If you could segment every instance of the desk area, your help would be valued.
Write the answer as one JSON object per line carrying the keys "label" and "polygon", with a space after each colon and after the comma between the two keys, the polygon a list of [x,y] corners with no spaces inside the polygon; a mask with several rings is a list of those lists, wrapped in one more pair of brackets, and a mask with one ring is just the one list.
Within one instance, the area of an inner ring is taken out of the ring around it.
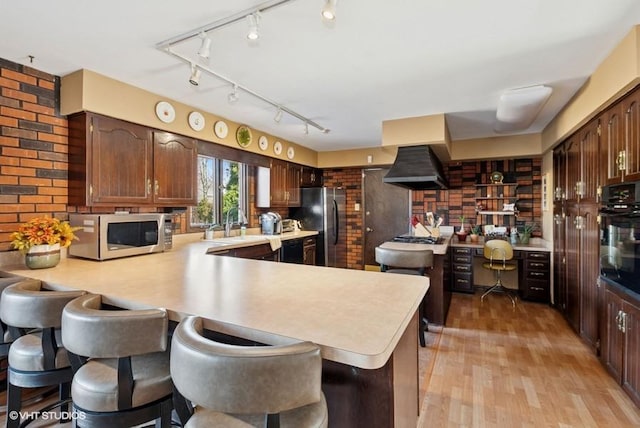
{"label": "desk area", "polygon": [[[550,258],[551,249],[541,240],[532,239],[530,243],[525,245],[521,244],[514,245],[514,262],[517,262],[518,270],[504,274],[503,279],[504,285],[509,288],[517,289],[520,297],[526,300],[536,301],[546,303],[550,302],[551,263]],[[450,240],[451,252],[451,269],[452,273],[451,284],[452,291],[457,292],[474,293],[476,286],[488,286],[492,284],[493,278],[492,273],[482,268],[483,256],[483,239],[475,243],[458,241],[456,236]]]}

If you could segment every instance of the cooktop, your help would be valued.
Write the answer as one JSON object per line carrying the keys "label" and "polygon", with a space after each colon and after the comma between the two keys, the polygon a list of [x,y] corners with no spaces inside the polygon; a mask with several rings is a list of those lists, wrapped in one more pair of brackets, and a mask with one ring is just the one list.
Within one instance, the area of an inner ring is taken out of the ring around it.
{"label": "cooktop", "polygon": [[444,242],[444,237],[435,237],[429,236],[431,237],[415,236],[398,236],[392,239],[393,242],[413,243],[420,244],[440,244]]}

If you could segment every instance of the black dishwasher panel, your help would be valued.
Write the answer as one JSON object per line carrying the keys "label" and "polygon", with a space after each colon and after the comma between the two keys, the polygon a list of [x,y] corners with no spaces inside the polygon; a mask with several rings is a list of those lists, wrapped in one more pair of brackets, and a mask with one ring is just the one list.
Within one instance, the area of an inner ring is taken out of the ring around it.
{"label": "black dishwasher panel", "polygon": [[280,261],[288,263],[304,264],[304,258],[303,239],[292,239],[290,240],[282,240],[281,255]]}

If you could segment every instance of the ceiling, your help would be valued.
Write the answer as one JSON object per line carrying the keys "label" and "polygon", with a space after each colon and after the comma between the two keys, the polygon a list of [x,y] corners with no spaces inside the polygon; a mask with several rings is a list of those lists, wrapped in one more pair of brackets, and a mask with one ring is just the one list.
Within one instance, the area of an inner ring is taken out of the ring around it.
{"label": "ceiling", "polygon": [[[445,113],[453,140],[495,136],[494,125],[497,101],[504,90],[542,84],[553,87],[553,94],[531,127],[521,133],[540,132],[634,25],[640,23],[640,2],[636,0],[483,0],[399,0],[394,2],[377,0],[337,0],[337,22],[327,26],[319,16],[325,0],[294,0],[262,13],[259,43],[247,43],[245,20],[210,32],[212,47],[207,67],[331,130],[327,135],[311,127],[305,136],[303,122],[285,113],[280,123],[273,121],[277,109],[243,92],[233,105],[226,100],[232,86],[204,73],[197,87],[188,83],[190,67],[155,47],[161,42],[258,5],[265,0],[212,1],[208,0],[176,0],[87,2],[82,0],[47,1],[13,1],[3,5],[0,32],[0,57],[60,76],[85,68],[225,118],[245,124],[318,151],[380,146],[382,120]],[[196,59],[200,38],[174,46],[175,51]]]}

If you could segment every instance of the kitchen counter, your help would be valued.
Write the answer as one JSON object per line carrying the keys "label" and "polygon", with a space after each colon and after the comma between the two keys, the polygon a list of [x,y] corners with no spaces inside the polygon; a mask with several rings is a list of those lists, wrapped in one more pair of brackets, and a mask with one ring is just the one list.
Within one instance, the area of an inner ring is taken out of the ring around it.
{"label": "kitchen counter", "polygon": [[[369,426],[415,426],[418,412],[417,403],[418,380],[417,355],[418,307],[429,286],[429,278],[410,275],[400,283],[392,274],[252,260],[206,254],[213,246],[198,235],[175,235],[173,249],[166,252],[99,262],[75,258],[65,258],[53,269],[29,270],[23,266],[3,267],[2,270],[18,275],[42,280],[51,289],[81,289],[104,295],[106,303],[125,308],[166,307],[171,320],[179,321],[189,314],[205,318],[205,328],[260,343],[279,344],[308,340],[319,344],[324,361],[323,376],[328,380],[323,387],[330,407],[331,426],[355,426],[363,421]],[[305,236],[293,234],[285,238]],[[363,390],[363,382],[369,386]]]}
{"label": "kitchen counter", "polygon": [[296,231],[294,232],[286,232],[281,234],[275,235],[248,234],[244,236],[221,237],[210,239],[211,240],[202,239],[203,242],[207,242],[209,244],[208,253],[214,253],[214,252],[270,243],[274,250],[278,249],[281,241],[284,241],[303,238],[312,236],[316,236],[320,233],[316,231]]}
{"label": "kitchen counter", "polygon": [[[512,246],[514,250],[527,251],[535,251],[552,252],[552,243],[551,243],[540,238],[531,238],[529,244],[524,244],[518,243]],[[469,238],[467,237],[466,241],[460,242],[457,236],[451,237],[450,245],[456,247],[480,248],[484,248],[484,238],[482,237],[479,238],[478,242],[471,242]]]}

